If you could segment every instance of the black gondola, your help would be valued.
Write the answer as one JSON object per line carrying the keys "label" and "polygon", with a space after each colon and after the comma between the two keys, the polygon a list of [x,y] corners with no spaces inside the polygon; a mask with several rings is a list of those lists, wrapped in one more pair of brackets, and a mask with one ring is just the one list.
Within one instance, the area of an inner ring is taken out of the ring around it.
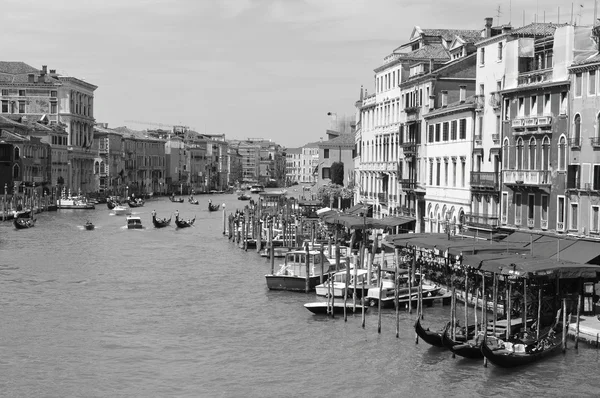
{"label": "black gondola", "polygon": [[219,210],[220,206],[219,204],[214,205],[211,203],[209,203],[208,206],[208,211],[213,212]]}
{"label": "black gondola", "polygon": [[444,347],[442,340],[442,336],[445,330],[449,327],[450,322],[447,323],[441,330],[437,331],[431,331],[428,329],[424,329],[420,323],[420,316],[415,324],[415,330],[418,336],[427,343],[433,346],[438,347]]}
{"label": "black gondola", "polygon": [[14,217],[15,218],[30,218],[31,216],[31,209],[27,210],[24,210],[16,211]]}
{"label": "black gondola", "polygon": [[459,330],[453,340],[451,333],[451,327],[447,327],[442,334],[442,344],[447,348],[453,351],[456,346],[465,344],[467,342],[471,339],[475,337],[474,333],[475,327],[474,325],[468,325],[468,334],[465,338],[464,327]]}
{"label": "black gondola", "polygon": [[247,200],[251,200],[251,196],[244,194],[242,194],[238,196],[238,200],[247,201]]}
{"label": "black gondola", "polygon": [[16,229],[26,229],[31,228],[35,226],[35,222],[36,220],[32,218],[31,219],[19,218],[13,218],[13,223]]}
{"label": "black gondola", "polygon": [[128,206],[132,208],[143,207],[144,203],[144,201],[140,199],[136,199],[138,200],[128,200]]}
{"label": "black gondola", "polygon": [[184,199],[182,198],[175,198],[175,196],[170,196],[169,199],[171,202],[178,203],[183,203],[184,201]]}
{"label": "black gondola", "polygon": [[191,198],[189,198],[188,201],[190,204],[197,205],[199,205],[199,201],[197,200],[195,200]]}
{"label": "black gondola", "polygon": [[192,218],[194,219],[187,220],[183,220],[179,219],[179,215],[177,213],[176,215],[175,222],[178,228],[183,228],[190,227],[194,224],[196,217]]}
{"label": "black gondola", "polygon": [[88,220],[84,226],[86,230],[93,230],[95,229],[95,225],[91,222],[89,221]]}
{"label": "black gondola", "polygon": [[162,219],[158,219],[156,218],[156,214],[154,211],[152,214],[152,221],[155,228],[161,228],[165,227],[169,225],[171,221],[171,217],[168,219],[164,218]]}
{"label": "black gondola", "polygon": [[107,200],[107,206],[109,210],[115,209],[114,208],[117,204],[118,203],[111,201],[113,200]]}
{"label": "black gondola", "polygon": [[[550,328],[549,332],[538,340],[516,340],[513,342],[502,342],[496,339],[487,339],[481,346],[481,352],[490,362],[497,366],[505,368],[511,368],[531,363],[561,351],[563,327],[558,327]],[[501,342],[498,347],[493,348],[489,346],[489,341],[494,341]]]}

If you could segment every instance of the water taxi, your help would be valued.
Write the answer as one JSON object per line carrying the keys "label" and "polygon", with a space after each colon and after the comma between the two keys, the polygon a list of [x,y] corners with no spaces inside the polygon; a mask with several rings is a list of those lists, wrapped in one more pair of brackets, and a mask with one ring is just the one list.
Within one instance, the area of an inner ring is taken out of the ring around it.
{"label": "water taxi", "polygon": [[141,220],[141,218],[137,216],[128,216],[126,219],[127,223],[126,224],[128,229],[141,229],[143,228]]}

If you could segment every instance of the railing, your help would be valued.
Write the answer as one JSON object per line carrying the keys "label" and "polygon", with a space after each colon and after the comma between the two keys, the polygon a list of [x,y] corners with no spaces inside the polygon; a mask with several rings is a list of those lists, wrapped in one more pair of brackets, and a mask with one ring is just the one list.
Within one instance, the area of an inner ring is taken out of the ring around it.
{"label": "railing", "polygon": [[591,137],[590,140],[592,147],[596,147],[594,148],[600,147],[600,137]]}
{"label": "railing", "polygon": [[403,205],[400,209],[400,211],[402,214],[402,215],[415,217],[415,209],[410,209],[404,206]]}
{"label": "railing", "polygon": [[505,184],[530,185],[551,185],[550,173],[549,171],[539,170],[503,170],[503,180]]}
{"label": "railing", "polygon": [[419,113],[420,109],[420,106],[410,106],[412,107],[408,107],[404,108],[404,112],[408,115],[411,114],[415,114]]}
{"label": "railing", "polygon": [[498,181],[498,174],[494,172],[471,172],[471,176],[470,185],[477,188],[483,188],[495,190],[499,190]]}
{"label": "railing", "polygon": [[405,155],[410,156],[415,155],[417,151],[417,144],[414,142],[406,142],[401,144],[403,151]]}
{"label": "railing", "polygon": [[413,190],[415,189],[417,184],[415,180],[409,179],[402,179],[400,180],[399,181],[401,186],[403,190]]}
{"label": "railing", "polygon": [[575,137],[573,138],[569,138],[568,140],[570,148],[581,148],[581,141],[580,137]]}
{"label": "railing", "polygon": [[465,214],[465,224],[469,226],[483,228],[497,228],[499,225],[499,219],[497,216],[493,216],[477,214]]}
{"label": "railing", "polygon": [[527,219],[527,224],[528,228],[533,228],[534,226],[534,219],[530,218]]}
{"label": "railing", "polygon": [[552,68],[537,70],[521,73],[518,76],[518,86],[535,84],[552,81],[553,76],[553,72]]}
{"label": "railing", "polygon": [[540,225],[542,230],[546,230],[548,227],[548,220],[541,220]]}

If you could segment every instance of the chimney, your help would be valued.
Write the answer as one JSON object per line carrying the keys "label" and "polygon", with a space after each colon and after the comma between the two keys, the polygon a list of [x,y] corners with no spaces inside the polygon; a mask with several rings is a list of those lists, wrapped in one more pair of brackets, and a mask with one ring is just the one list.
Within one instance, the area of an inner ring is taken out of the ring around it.
{"label": "chimney", "polygon": [[462,85],[459,88],[459,94],[460,102],[463,103],[465,102],[466,98],[466,86]]}
{"label": "chimney", "polygon": [[429,97],[429,109],[430,111],[434,109],[435,109],[435,96],[431,95]]}
{"label": "chimney", "polygon": [[427,72],[432,73],[434,69],[434,61],[432,57],[429,61],[429,71]]}
{"label": "chimney", "polygon": [[447,106],[448,105],[447,100],[448,102],[448,91],[444,90],[445,91],[441,91],[441,106],[442,108]]}
{"label": "chimney", "polygon": [[50,69],[49,73],[52,74],[56,74],[56,69]]}
{"label": "chimney", "polygon": [[45,74],[42,73],[38,78],[38,82],[41,83],[45,83]]}
{"label": "chimney", "polygon": [[31,73],[29,74],[28,75],[28,83],[35,83],[35,74]]}
{"label": "chimney", "polygon": [[502,34],[508,33],[508,32],[512,31],[512,27],[509,25],[507,26],[503,26],[502,29]]}
{"label": "chimney", "polygon": [[44,75],[48,74],[47,73],[47,67],[48,66],[44,65],[43,64],[41,74]]}
{"label": "chimney", "polygon": [[486,17],[488,18],[485,18],[485,37],[487,38],[491,37],[491,31],[493,20],[494,19],[490,17]]}

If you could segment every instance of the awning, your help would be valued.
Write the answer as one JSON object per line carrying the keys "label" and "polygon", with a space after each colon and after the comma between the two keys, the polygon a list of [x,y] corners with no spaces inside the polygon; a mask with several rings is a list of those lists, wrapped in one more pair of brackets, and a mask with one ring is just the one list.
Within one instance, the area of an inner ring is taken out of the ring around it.
{"label": "awning", "polygon": [[317,216],[318,215],[326,214],[328,212],[334,212],[335,214],[335,211],[334,211],[328,207],[323,207],[325,208],[318,209],[316,212]]}
{"label": "awning", "polygon": [[391,216],[380,219],[374,220],[374,224],[379,225],[374,228],[381,228],[396,227],[408,224],[417,220],[413,217],[401,216]]}
{"label": "awning", "polygon": [[473,155],[480,155],[482,158],[484,153],[483,151],[483,148],[474,148],[473,151]]}
{"label": "awning", "polygon": [[298,200],[298,205],[302,207],[302,206],[307,207],[320,207],[322,204],[322,202],[315,200],[300,200],[299,202]]}
{"label": "awning", "polygon": [[561,249],[559,256],[560,258],[566,261],[581,263],[600,265],[600,242],[586,241],[580,240],[582,241],[577,241],[567,247],[563,248],[565,244],[564,241],[560,241]]}

